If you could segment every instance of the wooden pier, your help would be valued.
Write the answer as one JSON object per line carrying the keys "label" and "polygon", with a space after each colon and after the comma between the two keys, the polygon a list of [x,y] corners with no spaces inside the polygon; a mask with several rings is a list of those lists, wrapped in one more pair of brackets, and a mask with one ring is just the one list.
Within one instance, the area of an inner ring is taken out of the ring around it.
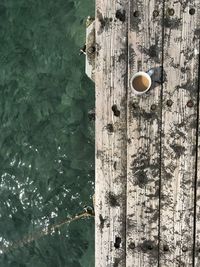
{"label": "wooden pier", "polygon": [[[199,102],[199,68],[200,0],[96,0],[95,35],[96,40],[95,65],[96,111],[96,169],[95,192],[95,251],[96,267],[200,267],[200,173]],[[129,82],[132,75],[139,71],[147,71],[152,68],[161,70],[161,80],[152,80],[151,90],[140,96],[134,95]]]}

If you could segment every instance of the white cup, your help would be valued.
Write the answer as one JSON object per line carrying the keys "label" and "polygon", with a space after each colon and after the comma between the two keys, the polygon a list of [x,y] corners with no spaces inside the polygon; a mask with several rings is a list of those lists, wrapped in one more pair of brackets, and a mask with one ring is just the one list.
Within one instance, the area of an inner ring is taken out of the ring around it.
{"label": "white cup", "polygon": [[150,88],[152,83],[151,78],[151,74],[152,76],[153,72],[151,69],[148,73],[141,71],[134,74],[131,79],[130,81],[130,85],[133,92],[137,95],[141,95],[147,92]]}

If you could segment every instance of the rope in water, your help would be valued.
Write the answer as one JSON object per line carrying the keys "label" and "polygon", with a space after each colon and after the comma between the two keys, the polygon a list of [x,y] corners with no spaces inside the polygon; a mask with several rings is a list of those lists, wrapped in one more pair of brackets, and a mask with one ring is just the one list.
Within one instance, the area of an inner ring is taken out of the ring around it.
{"label": "rope in water", "polygon": [[95,213],[93,208],[89,206],[85,206],[87,207],[84,207],[83,211],[70,218],[68,217],[61,221],[55,224],[51,225],[49,225],[36,232],[30,234],[26,236],[22,239],[14,242],[10,242],[7,247],[5,244],[0,245],[0,253],[2,254],[10,252],[13,250],[23,247],[33,241],[37,240],[43,236],[45,236],[52,233],[64,225],[69,224],[74,221],[78,220],[82,218],[94,217]]}

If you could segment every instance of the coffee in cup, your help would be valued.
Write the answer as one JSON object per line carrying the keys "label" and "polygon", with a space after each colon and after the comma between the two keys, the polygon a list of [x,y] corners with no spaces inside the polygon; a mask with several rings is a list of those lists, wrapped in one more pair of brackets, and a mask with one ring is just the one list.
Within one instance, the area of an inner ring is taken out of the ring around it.
{"label": "coffee in cup", "polygon": [[151,86],[151,78],[149,74],[141,71],[142,72],[138,72],[132,76],[130,83],[132,89],[135,94],[139,95],[143,94],[149,90]]}

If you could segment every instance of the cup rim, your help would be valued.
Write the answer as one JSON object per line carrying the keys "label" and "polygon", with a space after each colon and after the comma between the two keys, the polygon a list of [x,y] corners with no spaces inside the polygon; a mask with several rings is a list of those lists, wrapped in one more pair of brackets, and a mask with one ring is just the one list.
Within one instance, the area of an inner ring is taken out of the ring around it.
{"label": "cup rim", "polygon": [[[134,92],[135,94],[140,95],[146,93],[150,88],[152,84],[151,77],[148,75],[149,74],[143,71],[140,71],[138,72],[133,75],[132,76],[130,80],[130,84],[131,88]],[[132,86],[132,82],[134,78],[135,78],[139,76],[144,76],[148,79],[150,83],[148,87],[144,91],[140,92],[142,91],[138,91]]]}

